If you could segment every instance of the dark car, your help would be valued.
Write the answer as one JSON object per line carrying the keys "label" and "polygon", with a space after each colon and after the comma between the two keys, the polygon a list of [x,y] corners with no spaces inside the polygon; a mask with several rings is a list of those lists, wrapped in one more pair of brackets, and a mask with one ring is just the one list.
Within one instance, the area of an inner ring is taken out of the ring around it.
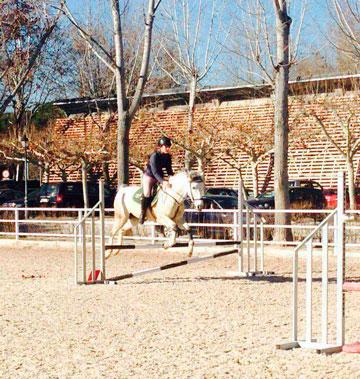
{"label": "dark car", "polygon": [[[62,182],[58,183],[47,183],[42,185],[40,189],[40,206],[67,208],[73,207],[80,208],[84,207],[84,202],[82,182]],[[88,182],[87,186],[89,205],[92,208],[99,200],[99,183]],[[113,202],[116,192],[105,185],[104,191],[105,199],[105,207],[113,207]]]}
{"label": "dark car", "polygon": [[[29,192],[27,198],[27,206],[30,207],[39,207],[40,205],[40,188]],[[16,207],[21,208],[25,207],[25,198],[23,193],[23,197],[16,199],[12,199],[4,203],[3,202],[3,207]]]}
{"label": "dark car", "polygon": [[[10,179],[8,180],[1,180],[0,183],[0,190],[10,189],[15,190],[22,192],[25,192],[25,181],[23,180],[18,181]],[[38,180],[27,180],[27,186],[28,192],[30,192],[36,189],[40,188],[40,181]]]}
{"label": "dark car", "polygon": [[[328,188],[323,190],[323,192],[326,199],[326,208],[331,209],[335,209],[337,206],[337,188]],[[355,191],[355,201],[356,209],[360,209],[360,188],[356,188]],[[346,207],[349,207],[349,195],[347,190],[346,193]]]}
{"label": "dark car", "polygon": [[10,200],[14,200],[19,199],[24,197],[24,193],[16,190],[7,189],[5,190],[0,190],[0,205],[2,205],[5,203],[9,202]]}
{"label": "dark car", "polygon": [[[232,189],[233,188],[221,187],[208,187],[205,195],[207,196],[218,195],[225,196],[238,197],[238,190]],[[253,192],[245,188],[247,198],[252,198],[253,196]]]}
{"label": "dark car", "polygon": [[230,196],[237,197],[238,195],[238,191],[235,190],[230,188],[224,187],[209,187],[208,189],[207,187],[206,195],[215,195]]}
{"label": "dark car", "polygon": [[[326,204],[326,200],[322,190],[317,188],[297,187],[289,187],[289,195],[291,208],[306,209],[321,209],[325,208]],[[275,203],[274,192],[266,192],[253,199],[246,201],[249,205],[255,208],[271,209],[275,209]]]}
{"label": "dark car", "polygon": [[[204,203],[204,211],[199,211],[193,210],[185,212],[184,218],[187,223],[216,224],[233,224],[233,214],[228,212],[222,212],[219,210],[228,209],[238,209],[238,198],[233,196],[223,195],[206,195],[203,197]],[[227,239],[231,239],[232,233],[232,227],[212,226],[192,226],[192,231],[194,235],[203,238]],[[185,205],[186,209],[192,209],[191,201],[185,201]],[[216,212],[208,211],[210,210],[216,210]]]}
{"label": "dark car", "polygon": [[313,180],[309,179],[291,179],[293,180],[289,180],[289,187],[305,188],[309,188],[318,189],[322,191],[323,191],[323,187],[317,182]]}

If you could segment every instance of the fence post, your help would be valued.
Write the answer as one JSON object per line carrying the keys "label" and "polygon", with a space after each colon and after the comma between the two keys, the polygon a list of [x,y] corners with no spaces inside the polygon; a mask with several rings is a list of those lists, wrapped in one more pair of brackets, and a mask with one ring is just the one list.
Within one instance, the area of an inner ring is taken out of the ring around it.
{"label": "fence post", "polygon": [[20,238],[19,231],[19,210],[17,209],[15,209],[15,238],[17,242]]}
{"label": "fence post", "polygon": [[337,201],[337,272],[337,281],[336,285],[337,299],[336,303],[337,315],[337,336],[336,341],[338,345],[344,345],[345,325],[345,295],[343,288],[345,269],[345,205],[345,172],[339,172],[338,178]]}
{"label": "fence post", "polygon": [[155,234],[156,227],[154,222],[153,222],[150,227],[151,227],[151,244],[154,245],[156,241],[155,240],[156,237]]}
{"label": "fence post", "polygon": [[233,238],[234,240],[238,240],[238,212],[240,212],[235,210],[233,214]]}
{"label": "fence post", "polygon": [[241,177],[239,174],[238,193],[238,210],[237,214],[239,219],[238,222],[239,227],[238,238],[240,241],[240,245],[238,245],[238,272],[240,273],[244,272],[244,268],[243,245],[243,202],[242,181]]}
{"label": "fence post", "polygon": [[105,261],[105,203],[104,186],[104,182],[103,180],[99,180],[99,187],[100,205],[99,209],[100,215],[99,213],[100,225],[100,261],[102,280],[106,280]]}

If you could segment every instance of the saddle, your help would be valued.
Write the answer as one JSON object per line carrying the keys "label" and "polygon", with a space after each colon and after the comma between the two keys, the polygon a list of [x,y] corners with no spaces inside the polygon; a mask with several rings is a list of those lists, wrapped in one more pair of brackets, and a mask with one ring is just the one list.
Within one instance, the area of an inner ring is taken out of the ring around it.
{"label": "saddle", "polygon": [[[156,184],[154,186],[152,190],[152,194],[150,198],[151,200],[150,205],[151,207],[155,206],[158,200],[158,196],[160,187]],[[141,203],[142,193],[142,187],[141,187],[134,193],[133,197],[133,201],[139,204]]]}

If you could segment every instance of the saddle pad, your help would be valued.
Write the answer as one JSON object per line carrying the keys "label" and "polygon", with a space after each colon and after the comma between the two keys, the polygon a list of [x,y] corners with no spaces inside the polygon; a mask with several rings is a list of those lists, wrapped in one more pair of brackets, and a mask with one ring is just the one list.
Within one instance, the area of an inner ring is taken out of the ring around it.
{"label": "saddle pad", "polygon": [[[142,193],[142,189],[141,187],[137,190],[136,190],[133,196],[133,201],[139,204],[141,203]],[[152,196],[151,206],[154,206],[156,203],[158,199],[158,187],[156,187],[155,191],[156,191],[154,196]]]}

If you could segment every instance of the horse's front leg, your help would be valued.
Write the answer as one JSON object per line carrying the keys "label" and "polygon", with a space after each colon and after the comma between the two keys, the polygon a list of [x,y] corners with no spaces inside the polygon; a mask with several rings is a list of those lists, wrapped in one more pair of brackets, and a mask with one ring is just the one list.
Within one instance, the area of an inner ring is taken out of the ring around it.
{"label": "horse's front leg", "polygon": [[165,227],[168,232],[167,233],[168,240],[164,243],[163,247],[166,249],[172,246],[176,243],[176,238],[177,226],[175,222],[171,219],[168,217],[164,215],[162,215],[157,221]]}
{"label": "horse's front leg", "polygon": [[180,229],[187,232],[189,240],[188,243],[188,256],[191,257],[193,253],[193,249],[194,245],[193,236],[190,226],[186,223],[185,223],[183,218],[181,215],[181,218],[175,220],[176,223],[179,229]]}

